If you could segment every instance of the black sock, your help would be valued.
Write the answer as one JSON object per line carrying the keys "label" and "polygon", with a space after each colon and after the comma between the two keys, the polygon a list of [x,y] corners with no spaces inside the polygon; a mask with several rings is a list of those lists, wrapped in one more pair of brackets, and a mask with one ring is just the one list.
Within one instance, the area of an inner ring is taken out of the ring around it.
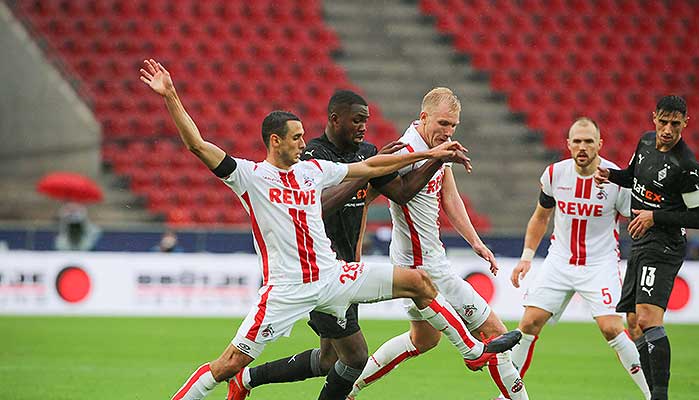
{"label": "black sock", "polygon": [[644,336],[648,344],[649,361],[652,366],[652,375],[653,387],[651,393],[651,400],[668,400],[668,389],[670,374],[670,363],[671,359],[670,344],[663,326],[658,326],[644,330]]}
{"label": "black sock", "polygon": [[345,400],[347,395],[351,392],[354,383],[361,374],[362,370],[349,367],[338,360],[335,365],[328,374],[323,388],[317,400]]}
{"label": "black sock", "polygon": [[649,388],[652,391],[653,386],[652,381],[652,367],[650,361],[647,344],[645,337],[646,336],[642,336],[635,341],[636,346],[639,354],[642,370],[644,374],[644,377]]}
{"label": "black sock", "polygon": [[270,383],[290,382],[303,380],[314,377],[321,376],[319,365],[320,349],[310,349],[300,354],[266,363],[250,369],[250,386],[254,387]]}

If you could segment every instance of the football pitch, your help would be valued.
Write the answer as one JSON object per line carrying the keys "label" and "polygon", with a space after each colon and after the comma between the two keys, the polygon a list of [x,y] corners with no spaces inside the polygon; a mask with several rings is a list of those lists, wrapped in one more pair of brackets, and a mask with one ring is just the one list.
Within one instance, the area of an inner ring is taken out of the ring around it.
{"label": "football pitch", "polygon": [[[177,318],[55,317],[17,317],[1,316],[0,321],[0,373],[1,399],[66,399],[75,400],[168,399],[199,365],[218,356],[232,338],[240,319]],[[562,323],[555,326],[547,326],[537,345],[533,362],[525,381],[531,399],[643,399],[593,323]],[[443,340],[438,348],[416,359],[408,361],[384,379],[362,392],[361,399],[490,399],[498,393],[487,372],[474,373],[467,370],[448,341]],[[699,358],[696,342],[699,325],[667,325],[673,351],[670,399],[699,399],[699,375],[696,369]],[[257,388],[252,392],[252,399],[316,399],[323,381],[317,378],[303,382],[273,385]],[[291,338],[285,338],[268,346],[260,359],[252,365],[317,346],[317,337],[301,322],[296,325]],[[363,320],[362,325],[371,351],[387,339],[405,331],[409,324],[405,321],[383,321]],[[209,398],[225,399],[225,385],[220,385]]]}

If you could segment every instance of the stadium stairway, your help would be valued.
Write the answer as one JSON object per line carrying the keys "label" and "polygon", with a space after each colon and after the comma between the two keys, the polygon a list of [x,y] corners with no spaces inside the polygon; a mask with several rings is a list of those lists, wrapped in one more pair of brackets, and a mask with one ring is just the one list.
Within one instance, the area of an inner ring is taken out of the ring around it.
{"label": "stadium stairway", "polygon": [[0,49],[11,59],[4,63],[0,75],[8,80],[4,81],[0,112],[2,119],[0,136],[3,140],[4,148],[0,164],[5,170],[0,176],[0,220],[5,224],[11,221],[31,222],[40,225],[56,222],[61,202],[46,198],[36,192],[36,183],[43,174],[56,170],[74,171],[90,176],[96,180],[104,192],[104,202],[89,207],[89,218],[97,224],[124,225],[153,220],[153,216],[138,206],[141,201],[125,188],[123,180],[101,169],[99,163],[100,131],[93,119],[84,117],[87,108],[68,82],[67,78],[59,73],[31,39],[30,35],[5,4],[0,1]]}
{"label": "stadium stairway", "polygon": [[406,126],[417,117],[422,96],[434,86],[448,86],[462,99],[461,123],[455,138],[469,148],[475,171],[469,176],[462,167],[454,169],[460,192],[468,196],[475,210],[489,217],[491,225],[490,233],[498,235],[521,234],[534,207],[538,190],[538,178],[552,156],[520,120],[510,112],[504,98],[491,91],[486,77],[471,68],[465,59],[457,57],[452,47],[434,28],[433,21],[421,14],[415,1],[395,0],[380,1],[360,0],[349,3],[339,0],[325,0],[324,7],[326,21],[339,34],[344,49],[336,61],[345,67],[351,80],[364,89],[369,100],[380,105],[383,116],[395,122],[399,132],[403,132]]}

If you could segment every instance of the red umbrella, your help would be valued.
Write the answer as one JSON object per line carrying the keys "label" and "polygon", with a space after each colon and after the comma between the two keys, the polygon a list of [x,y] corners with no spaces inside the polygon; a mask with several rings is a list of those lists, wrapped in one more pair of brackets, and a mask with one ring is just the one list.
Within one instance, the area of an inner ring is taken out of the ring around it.
{"label": "red umbrella", "polygon": [[37,184],[37,191],[55,199],[83,203],[93,203],[102,201],[103,195],[101,188],[93,180],[78,173],[66,172],[55,172],[45,175]]}

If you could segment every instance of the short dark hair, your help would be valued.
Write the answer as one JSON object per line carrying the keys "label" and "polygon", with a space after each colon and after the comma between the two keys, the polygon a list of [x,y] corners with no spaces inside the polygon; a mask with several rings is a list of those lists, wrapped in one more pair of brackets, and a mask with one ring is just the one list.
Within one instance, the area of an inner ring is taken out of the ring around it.
{"label": "short dark hair", "polygon": [[684,118],[687,114],[687,106],[685,101],[682,97],[674,95],[669,95],[661,98],[658,102],[656,106],[656,113],[658,114],[661,112],[671,114],[677,112],[681,113]]}
{"label": "short dark hair", "polygon": [[276,110],[269,113],[264,119],[262,123],[262,138],[265,146],[269,148],[271,134],[276,134],[284,138],[288,130],[287,121],[301,121],[299,117],[291,112]]}
{"label": "short dark hair", "polygon": [[350,90],[337,90],[331,97],[328,104],[328,110],[327,108],[328,117],[333,113],[337,113],[339,108],[345,106],[349,107],[352,105],[357,104],[367,106],[368,104],[364,98],[358,94]]}

